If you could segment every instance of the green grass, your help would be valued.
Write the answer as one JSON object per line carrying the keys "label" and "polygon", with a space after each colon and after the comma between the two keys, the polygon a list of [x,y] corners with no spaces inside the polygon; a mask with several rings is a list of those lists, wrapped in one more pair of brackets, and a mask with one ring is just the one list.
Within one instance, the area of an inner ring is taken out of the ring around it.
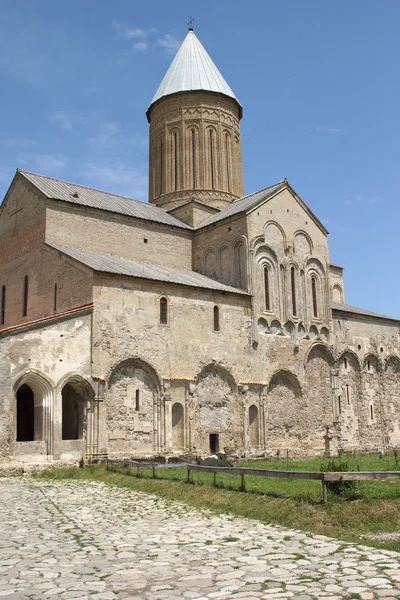
{"label": "green grass", "polygon": [[[246,476],[246,493],[240,491],[240,477],[217,474],[217,487],[213,487],[213,474],[192,472],[192,485],[186,482],[187,470],[182,468],[156,469],[157,479],[152,479],[152,469],[142,469],[142,477],[136,477],[136,469],[132,470],[115,466],[111,472],[100,466],[89,466],[84,469],[64,468],[38,473],[36,477],[55,480],[74,479],[101,481],[129,489],[154,494],[167,499],[180,501],[198,508],[206,508],[221,513],[229,513],[319,534],[335,537],[344,541],[355,542],[376,547],[400,551],[400,541],[373,541],[363,536],[400,531],[400,480],[390,480],[386,482],[359,482],[357,496],[337,497],[330,495],[327,506],[321,503],[321,483],[316,481],[276,479]],[[312,459],[301,461],[291,461],[291,470],[318,470],[323,459]],[[282,469],[282,461],[269,461],[248,461],[242,465]],[[363,470],[368,470],[366,465],[371,464],[370,470],[386,470],[378,467],[383,463],[378,457],[364,457]]]}

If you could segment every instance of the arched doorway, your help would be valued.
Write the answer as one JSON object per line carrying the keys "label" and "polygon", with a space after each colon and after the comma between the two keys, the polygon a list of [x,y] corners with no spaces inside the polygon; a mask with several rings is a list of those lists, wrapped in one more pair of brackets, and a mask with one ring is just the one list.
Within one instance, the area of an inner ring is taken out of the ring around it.
{"label": "arched doorway", "polygon": [[256,405],[252,405],[249,409],[249,440],[250,448],[254,449],[258,449],[259,445],[259,426],[258,409]]}
{"label": "arched doorway", "polygon": [[82,394],[82,391],[71,383],[67,383],[62,390],[62,440],[81,440],[84,436],[84,426],[86,405],[85,407],[86,394]]}
{"label": "arched doorway", "polygon": [[173,404],[172,409],[172,450],[182,450],[184,447],[184,410],[182,405],[178,402]]}
{"label": "arched doorway", "polygon": [[27,384],[23,384],[18,388],[16,395],[16,441],[19,442],[34,441],[35,437],[35,421],[34,398],[34,394],[31,388]]}

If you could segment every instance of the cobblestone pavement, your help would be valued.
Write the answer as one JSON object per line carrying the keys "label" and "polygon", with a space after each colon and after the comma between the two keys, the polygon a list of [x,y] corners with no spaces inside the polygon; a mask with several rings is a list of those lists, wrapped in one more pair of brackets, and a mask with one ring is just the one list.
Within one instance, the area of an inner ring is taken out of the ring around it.
{"label": "cobblestone pavement", "polygon": [[400,598],[400,554],[342,543],[323,536],[310,536],[298,531],[264,525],[256,521],[227,515],[218,516],[207,511],[199,511],[177,503],[95,482],[50,482],[25,478],[0,478],[1,533],[0,540],[0,597],[16,600],[57,598],[107,600],[115,599],[146,600],[181,599],[191,600],[228,599],[241,600],[289,598],[295,600],[359,598],[366,600]]}

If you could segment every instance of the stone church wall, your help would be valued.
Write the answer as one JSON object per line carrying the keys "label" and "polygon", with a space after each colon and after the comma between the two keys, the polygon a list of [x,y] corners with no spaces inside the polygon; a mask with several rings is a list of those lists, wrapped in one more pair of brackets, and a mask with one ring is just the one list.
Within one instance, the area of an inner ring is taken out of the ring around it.
{"label": "stone church wall", "polygon": [[108,213],[84,207],[63,207],[60,203],[50,206],[47,210],[46,241],[55,244],[76,247],[96,252],[107,253],[154,263],[173,268],[191,269],[191,232],[184,229],[138,219],[133,219],[123,215]]}

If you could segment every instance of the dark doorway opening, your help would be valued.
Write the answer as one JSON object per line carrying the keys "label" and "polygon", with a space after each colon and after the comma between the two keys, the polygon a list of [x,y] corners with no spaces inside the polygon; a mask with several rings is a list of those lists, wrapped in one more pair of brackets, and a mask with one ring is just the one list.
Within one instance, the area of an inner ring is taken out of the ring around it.
{"label": "dark doorway opening", "polygon": [[77,440],[83,438],[84,412],[84,399],[80,393],[74,389],[73,385],[66,384],[62,391],[62,440]]}
{"label": "dark doorway opening", "polygon": [[17,430],[16,441],[20,442],[27,441],[34,441],[34,394],[31,388],[28,385],[24,384],[18,389],[16,397],[17,403]]}
{"label": "dark doorway opening", "polygon": [[210,450],[211,454],[215,454],[219,452],[219,435],[217,434],[210,434],[209,438],[210,446]]}

